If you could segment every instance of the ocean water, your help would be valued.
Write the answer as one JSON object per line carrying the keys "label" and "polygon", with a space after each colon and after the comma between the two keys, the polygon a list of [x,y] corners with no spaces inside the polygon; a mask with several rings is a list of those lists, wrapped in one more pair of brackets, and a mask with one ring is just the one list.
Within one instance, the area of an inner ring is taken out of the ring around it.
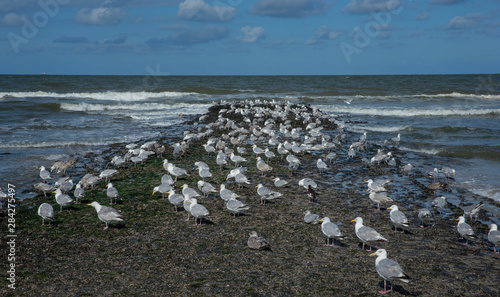
{"label": "ocean water", "polygon": [[[417,75],[395,76],[59,76],[55,75],[17,76],[1,75],[0,80],[0,186],[5,188],[8,182],[27,188],[38,179],[38,166],[50,167],[57,160],[66,159],[75,154],[98,152],[113,143],[128,143],[159,136],[164,128],[182,122],[182,115],[204,113],[214,101],[255,99],[303,102],[335,115],[344,121],[346,129],[355,135],[367,132],[367,140],[383,145],[386,140],[401,133],[400,149],[409,151],[407,162],[417,163],[417,170],[427,172],[435,167],[450,166],[458,170],[454,183],[474,193],[500,202],[500,75]],[[428,154],[431,158],[419,162],[419,154]]]}

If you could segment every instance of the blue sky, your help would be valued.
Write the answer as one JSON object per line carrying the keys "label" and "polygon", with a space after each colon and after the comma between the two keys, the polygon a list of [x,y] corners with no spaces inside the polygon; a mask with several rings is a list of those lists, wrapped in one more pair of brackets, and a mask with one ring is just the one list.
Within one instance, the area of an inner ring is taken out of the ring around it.
{"label": "blue sky", "polygon": [[500,0],[494,0],[294,0],[23,0],[0,0],[0,74],[46,74],[181,75],[259,75],[390,74],[493,73],[500,73]]}

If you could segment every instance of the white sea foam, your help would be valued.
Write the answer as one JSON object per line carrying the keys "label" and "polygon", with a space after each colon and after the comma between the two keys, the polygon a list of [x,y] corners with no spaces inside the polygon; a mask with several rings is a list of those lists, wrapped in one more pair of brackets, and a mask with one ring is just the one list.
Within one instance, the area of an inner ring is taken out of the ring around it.
{"label": "white sea foam", "polygon": [[401,150],[413,152],[418,153],[422,153],[432,155],[436,155],[443,151],[442,150],[433,148],[424,149],[420,148],[421,149],[414,148],[410,148],[402,146],[399,146],[401,147],[397,147]]}
{"label": "white sea foam", "polygon": [[126,101],[139,101],[157,98],[177,98],[187,96],[197,95],[199,93],[187,92],[143,92],[145,91],[137,92],[115,92],[111,91],[105,92],[94,92],[72,93],[61,93],[38,91],[36,92],[0,92],[0,98],[8,97],[23,98],[36,98],[40,97],[63,98],[71,98],[94,99],[103,100]]}
{"label": "white sea foam", "polygon": [[375,116],[407,117],[419,117],[434,116],[438,117],[455,116],[472,116],[495,115],[500,115],[500,109],[424,109],[412,108],[404,109],[406,108],[392,109],[370,108],[349,107],[334,105],[323,105],[322,108],[325,111],[338,113],[353,114]]}
{"label": "white sea foam", "polygon": [[0,144],[0,149],[5,149],[28,148],[52,148],[59,147],[82,146],[103,146],[112,144],[118,141],[111,139],[107,141],[51,141],[43,142],[27,143],[29,142],[21,143],[11,143],[3,144],[5,143]]}
{"label": "white sea foam", "polygon": [[185,108],[193,109],[197,111],[206,111],[210,106],[210,104],[200,104],[178,103],[174,104],[158,103],[127,104],[101,104],[79,103],[78,104],[72,103],[61,103],[61,109],[71,111],[94,112],[120,110],[144,111],[157,110],[173,110]]}
{"label": "white sea foam", "polygon": [[369,126],[365,125],[353,125],[349,124],[348,129],[353,132],[359,133],[370,132],[368,131],[375,132],[380,132],[384,133],[397,132],[409,129],[411,129],[412,125],[400,126],[377,126],[373,125]]}

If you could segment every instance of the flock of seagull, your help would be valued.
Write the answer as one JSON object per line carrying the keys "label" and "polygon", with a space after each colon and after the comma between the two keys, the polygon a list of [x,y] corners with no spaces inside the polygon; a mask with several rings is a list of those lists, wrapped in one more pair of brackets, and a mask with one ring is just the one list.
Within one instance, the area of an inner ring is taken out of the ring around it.
{"label": "flock of seagull", "polygon": [[[190,144],[204,140],[203,147],[209,158],[215,158],[215,163],[222,169],[226,166],[235,166],[227,174],[226,180],[234,180],[239,189],[250,184],[245,165],[251,163],[255,157],[255,166],[262,180],[275,169],[269,164],[272,159],[281,158],[292,176],[301,167],[302,161],[298,156],[313,152],[324,154],[314,162],[319,173],[329,172],[329,164],[335,161],[341,150],[337,149],[346,139],[343,122],[321,111],[315,107],[283,101],[249,101],[213,103],[219,110],[217,120],[209,122],[209,115],[202,115],[195,124],[197,131],[186,131],[182,140],[172,145],[172,156],[179,159],[188,152]],[[187,212],[187,221],[193,216],[196,225],[200,225],[210,216],[210,212],[201,202],[204,197],[218,193],[231,215],[236,216],[251,207],[239,199],[238,190],[232,191],[223,183],[215,186],[208,182],[213,176],[212,169],[203,160],[194,163],[199,179],[195,188],[184,183],[178,191],[175,184],[185,176],[193,174],[164,158],[162,166],[166,173],[162,176],[160,185],[154,187],[153,194],[160,193],[177,211],[180,206]],[[34,186],[45,194],[53,192],[60,209],[73,203],[79,203],[85,196],[85,188],[92,188],[104,180],[107,184],[107,195],[112,205],[120,198],[119,191],[108,180],[118,173],[118,169],[106,169],[97,176],[91,173],[84,176],[77,184],[72,198],[69,193],[73,188],[72,178],[62,177],[53,186],[46,182],[53,178],[50,172],[41,165],[40,172],[41,182]],[[379,249],[370,255],[376,257],[375,266],[378,273],[384,280],[384,293],[390,292],[393,288],[387,289],[386,282],[396,280],[407,282],[411,280],[396,261],[387,258],[387,250]],[[116,168],[132,161],[135,167],[153,154],[162,155],[165,151],[165,147],[153,141],[142,145],[132,144],[125,146],[129,150],[125,156],[115,156],[111,162]],[[308,224],[321,224],[321,230],[325,237],[327,245],[335,245],[335,239],[341,240],[345,237],[338,226],[327,217],[322,217],[306,209],[303,220]],[[380,205],[393,202],[387,193],[387,186],[392,182],[387,179],[370,180],[366,180],[368,196],[380,209]],[[289,181],[275,177],[271,187],[264,186],[265,182],[258,183],[255,192],[262,207],[268,200],[283,199],[283,193],[276,190],[287,185]],[[352,220],[356,235],[362,243],[362,249],[373,241],[388,241],[385,237],[373,228],[364,225],[361,216]],[[483,203],[467,208],[458,220],[457,231],[465,240],[465,245],[475,235],[472,227],[465,222],[466,217],[476,218]],[[114,208],[95,201],[87,205],[94,207],[99,219],[104,222],[106,230],[110,223],[123,221],[122,215]],[[388,208],[390,220],[397,231],[405,232],[410,227],[407,216],[394,204]],[[371,166],[393,166],[397,164],[392,153],[380,150],[370,159],[362,157],[362,162]],[[253,230],[248,237],[248,247],[254,249],[271,249],[268,241]],[[366,132],[359,139],[351,144],[347,153],[348,158],[354,158],[368,147]],[[310,178],[302,178],[297,185],[304,188],[311,204],[316,198],[317,182]],[[54,218],[54,208],[48,203],[42,203],[38,209],[43,225],[45,220]],[[487,237],[494,245],[493,251],[498,253],[500,233],[493,223]],[[456,173],[451,167],[429,172],[429,177],[436,181],[442,172],[448,178]],[[75,164],[74,160],[54,164],[50,171],[64,172]],[[441,212],[446,203],[446,196],[435,197],[431,205]],[[422,221],[421,227],[425,226],[423,220],[430,217],[434,211],[422,207],[417,214]],[[414,167],[409,163],[398,168],[402,174],[409,175]],[[334,126],[338,133],[333,137],[323,132],[324,126]],[[395,145],[399,144],[401,135],[389,140]]]}

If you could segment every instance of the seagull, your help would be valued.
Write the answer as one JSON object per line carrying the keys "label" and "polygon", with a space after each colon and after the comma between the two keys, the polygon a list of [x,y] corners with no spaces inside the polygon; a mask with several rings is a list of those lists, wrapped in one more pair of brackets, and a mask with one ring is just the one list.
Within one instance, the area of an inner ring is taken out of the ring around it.
{"label": "seagull", "polygon": [[277,187],[282,187],[288,184],[288,181],[284,180],[282,180],[278,177],[277,176],[274,180],[273,178],[274,184]]}
{"label": "seagull", "polygon": [[153,195],[157,192],[161,193],[163,198],[165,198],[166,193],[173,189],[172,188],[169,184],[165,183],[163,183],[159,186],[154,187],[152,195]]}
{"label": "seagull", "polygon": [[382,203],[391,202],[394,200],[389,197],[388,197],[386,193],[380,192],[375,192],[371,191],[369,195],[370,200],[371,200],[376,203],[377,203],[377,209],[380,210],[380,204]]}
{"label": "seagull", "polygon": [[203,144],[203,146],[208,154],[210,155],[211,153],[215,153],[216,150],[214,146],[207,144]]}
{"label": "seagull", "polygon": [[189,196],[189,198],[201,197],[201,196],[195,189],[191,188],[186,184],[183,184],[182,189],[182,194],[185,196]]}
{"label": "seagull", "polygon": [[437,197],[431,202],[431,206],[437,208],[439,213],[441,213],[444,206],[445,206],[446,202],[446,197],[444,196],[439,196],[441,197]]}
{"label": "seagull", "polygon": [[261,201],[260,205],[264,205],[267,200],[271,200],[282,196],[282,193],[277,192],[273,191],[266,187],[261,184],[258,184],[257,188],[257,192],[260,197],[261,197]]}
{"label": "seagull", "polygon": [[444,167],[440,169],[439,168],[439,172],[440,172],[446,175],[447,178],[451,178],[450,175],[456,176],[455,175],[456,171],[454,171],[456,170],[449,167]]}
{"label": "seagull", "polygon": [[400,170],[403,174],[409,175],[413,167],[414,166],[410,163],[407,163],[407,164],[401,167]]}
{"label": "seagull", "polygon": [[42,167],[39,167],[40,173],[41,174],[39,174],[42,180],[44,180],[45,183],[47,181],[45,180],[52,179],[51,175],[50,175],[49,171],[46,170],[44,166],[40,166]]}
{"label": "seagull", "polygon": [[477,217],[478,219],[480,209],[485,205],[483,204],[485,203],[481,202],[480,203],[468,206],[464,208],[464,213],[463,215],[464,217],[469,216],[471,220],[472,220],[473,215],[475,217],[474,221],[477,221]]}
{"label": "seagull", "polygon": [[435,180],[439,177],[439,173],[437,168],[434,168],[432,171],[428,172],[427,176],[433,179],[434,180]]}
{"label": "seagull", "polygon": [[396,137],[391,138],[391,140],[394,144],[398,145],[400,141],[401,138],[401,134],[398,133]]}
{"label": "seagull", "polygon": [[42,225],[44,225],[44,220],[47,219],[52,220],[54,217],[54,211],[53,206],[47,203],[43,203],[39,206],[38,211],[38,216],[39,214],[42,218]]}
{"label": "seagull", "polygon": [[106,180],[107,183],[109,179],[109,178],[117,173],[118,173],[118,171],[114,169],[107,169],[103,171],[102,171],[99,176],[101,178],[105,178]]}
{"label": "seagull", "polygon": [[397,231],[399,227],[403,229],[403,234],[404,232],[404,227],[408,228],[409,227],[408,222],[408,220],[405,214],[401,211],[399,209],[397,205],[393,205],[390,207],[386,209],[391,210],[390,213],[390,219],[393,223],[395,227],[395,231]]}
{"label": "seagull", "polygon": [[44,182],[41,182],[34,185],[34,186],[36,189],[41,191],[44,192],[44,196],[46,197],[48,192],[52,192],[54,188],[53,187],[53,186]]}
{"label": "seagull", "polygon": [[369,180],[365,181],[368,185],[368,190],[366,191],[379,192],[385,192],[388,190],[383,186],[390,183],[391,181],[388,179],[381,179],[374,181],[371,179],[367,179]]}
{"label": "seagull", "polygon": [[231,153],[230,156],[231,161],[234,162],[236,168],[236,166],[240,163],[248,161],[244,158],[240,156],[236,155],[233,153]]}
{"label": "seagull", "polygon": [[87,205],[94,207],[97,213],[99,220],[103,221],[106,225],[104,229],[104,230],[108,229],[108,224],[112,222],[116,222],[123,221],[120,214],[114,208],[100,205],[98,202],[95,201]]}
{"label": "seagull", "polygon": [[201,180],[197,182],[198,189],[204,194],[204,197],[206,197],[211,193],[215,193],[217,192],[214,186],[211,184],[207,182]]}
{"label": "seagull", "polygon": [[402,269],[400,265],[396,261],[387,258],[387,251],[384,249],[380,249],[375,252],[369,255],[372,256],[377,256],[375,261],[375,265],[377,272],[384,280],[384,290],[378,292],[381,294],[385,294],[393,290],[392,285],[390,290],[387,290],[387,281],[398,280],[402,281],[407,283],[412,280]]}
{"label": "seagull", "polygon": [[265,172],[274,170],[273,169],[273,168],[264,162],[261,158],[262,157],[257,157],[257,162],[256,166],[258,170],[262,172],[262,176],[264,176]]}
{"label": "seagull", "polygon": [[220,168],[221,170],[223,166],[227,164],[227,160],[226,159],[227,155],[221,151],[219,151],[218,155],[217,153],[216,162],[218,166],[219,164]]}
{"label": "seagull", "polygon": [[418,218],[421,219],[421,226],[419,227],[423,228],[425,226],[424,223],[424,218],[428,218],[432,217],[431,211],[430,210],[426,208],[421,208],[423,209],[419,209],[418,214]]}
{"label": "seagull", "polygon": [[334,245],[334,240],[335,238],[342,239],[344,238],[339,228],[335,223],[331,222],[329,217],[325,217],[321,219],[320,218],[319,222],[322,222],[321,227],[323,233],[327,238],[327,245],[333,246]]}
{"label": "seagull", "polygon": [[328,167],[326,163],[320,158],[319,158],[316,163],[318,169],[321,173],[321,170],[328,170]]}
{"label": "seagull", "polygon": [[320,221],[320,216],[317,214],[312,214],[310,210],[306,210],[304,213],[304,221],[308,224],[318,224]]}
{"label": "seagull", "polygon": [[262,236],[258,236],[257,232],[255,231],[251,231],[249,234],[249,238],[247,242],[248,247],[252,249],[260,250],[269,249],[269,245],[266,239]]}
{"label": "seagull", "polygon": [[113,205],[113,199],[115,199],[115,204],[116,202],[116,201],[119,196],[118,190],[114,187],[112,183],[108,183],[107,186],[107,197],[110,198],[110,205]]}
{"label": "seagull", "polygon": [[180,176],[187,175],[187,171],[184,169],[178,167],[171,163],[168,163],[167,167],[167,171],[172,175],[175,176],[174,182],[176,182],[178,177]]}
{"label": "seagull", "polygon": [[204,178],[209,178],[213,177],[212,173],[210,172],[208,168],[198,167],[199,171],[199,176],[204,180],[206,179]]}
{"label": "seagull", "polygon": [[168,199],[171,204],[174,205],[176,213],[178,211],[177,208],[177,206],[181,205],[184,201],[184,196],[181,194],[177,194],[176,195],[175,190],[171,189],[168,193],[169,194]]}
{"label": "seagull", "polygon": [[250,184],[250,183],[247,177],[242,173],[237,173],[234,177],[236,182],[238,183],[238,187],[239,189],[242,188],[242,184]]}
{"label": "seagull", "polygon": [[198,225],[197,221],[200,220],[199,226],[200,225],[202,224],[202,219],[208,216],[209,215],[209,211],[202,205],[197,203],[197,199],[195,198],[190,198],[188,202],[190,203],[190,210],[189,210],[192,216],[195,217],[195,225]]}
{"label": "seagull", "polygon": [[499,242],[500,242],[500,231],[498,231],[498,226],[495,224],[491,224],[489,228],[490,228],[490,230],[488,234],[488,240],[492,243],[494,244],[493,250],[495,253],[499,253],[499,251],[497,247]]}
{"label": "seagull", "polygon": [[465,218],[462,216],[461,216],[455,220],[458,221],[457,226],[457,231],[465,240],[465,244],[467,245],[469,237],[470,238],[475,238],[474,232],[470,225],[465,222]]}
{"label": "seagull", "polygon": [[267,161],[269,161],[276,156],[275,155],[275,154],[267,148],[264,151],[264,153],[267,159]]}
{"label": "seagull", "polygon": [[257,155],[262,154],[264,154],[264,150],[263,149],[258,147],[258,146],[254,144],[252,147],[253,152]]}
{"label": "seagull", "polygon": [[161,183],[163,184],[167,184],[171,186],[175,183],[173,178],[168,174],[164,174],[161,179]]}
{"label": "seagull", "polygon": [[304,187],[306,189],[307,189],[309,185],[313,188],[317,188],[317,183],[313,180],[310,178],[303,178],[305,179],[301,179],[298,183],[298,185]]}
{"label": "seagull", "polygon": [[74,185],[72,179],[69,177],[64,177],[55,182],[55,187],[59,188],[63,192],[68,192],[72,189]]}
{"label": "seagull", "polygon": [[60,211],[62,211],[62,207],[65,206],[70,205],[73,201],[73,200],[69,195],[65,194],[62,193],[60,189],[56,189],[53,193],[55,193],[55,198],[58,205],[59,203],[60,207]]}
{"label": "seagull", "polygon": [[235,193],[225,187],[225,184],[221,184],[220,187],[220,197],[225,201],[227,201],[232,198],[238,198],[239,196]]}
{"label": "seagull", "polygon": [[236,198],[231,197],[226,203],[225,205],[228,210],[231,211],[234,216],[235,216],[241,212],[250,208],[251,207],[247,205],[240,201],[235,199]]}
{"label": "seagull", "polygon": [[[373,228],[369,227],[363,225],[363,219],[360,217],[358,217],[351,221],[352,222],[356,222],[355,227],[355,232],[358,238],[362,241],[363,245],[362,244],[362,249],[364,249],[365,243],[372,241],[377,241],[381,240],[388,241],[388,240],[375,230]],[[371,245],[370,248],[368,251],[371,251]]]}
{"label": "seagull", "polygon": [[81,199],[85,197],[85,192],[83,188],[81,187],[81,183],[79,182],[76,186],[74,193],[74,196],[76,200],[76,203],[80,203],[78,201],[78,199]]}

